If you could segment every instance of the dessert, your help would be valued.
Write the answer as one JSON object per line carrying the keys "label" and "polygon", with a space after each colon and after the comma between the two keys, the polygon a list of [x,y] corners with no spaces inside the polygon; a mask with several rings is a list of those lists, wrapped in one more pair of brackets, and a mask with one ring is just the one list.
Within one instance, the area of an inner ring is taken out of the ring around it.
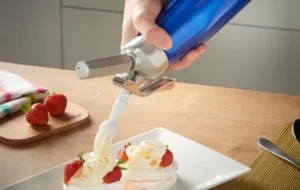
{"label": "dessert", "polygon": [[138,145],[133,145],[129,144],[125,145],[119,150],[118,155],[118,164],[123,168],[127,168],[123,172],[124,189],[133,190],[175,190],[176,188],[177,175],[176,172],[177,168],[177,164],[173,157],[173,153],[167,148],[169,147],[158,141],[151,140],[147,140],[142,142]]}
{"label": "dessert", "polygon": [[[64,172],[64,189],[67,190],[118,190],[123,189],[124,184],[120,181],[122,176],[121,167],[117,163],[115,157],[109,151],[109,146],[111,145],[113,136],[109,136],[104,129],[100,127],[100,129],[95,138],[94,143],[94,151],[86,154],[80,154],[78,158],[65,165]],[[75,166],[71,165],[76,162]]]}
{"label": "dessert", "polygon": [[141,142],[139,145],[126,144],[121,147],[116,155],[114,155],[108,150],[112,143],[112,139],[116,135],[118,127],[117,122],[120,116],[127,106],[129,99],[129,93],[123,92],[114,103],[112,111],[108,120],[102,123],[94,141],[94,151],[87,154],[79,154],[78,158],[65,165],[64,172],[64,189],[67,190],[176,190],[177,175],[176,174],[177,164],[173,157],[173,153],[169,150],[167,146],[160,142],[151,140]]}
{"label": "dessert", "polygon": [[[78,159],[75,159],[65,166],[65,178],[64,183],[65,190],[177,190],[176,184],[177,180],[177,176],[176,172],[177,168],[177,164],[174,159],[173,154],[168,148],[168,147],[159,141],[149,140],[141,142],[139,145],[126,144],[119,149],[116,159],[108,152],[101,157],[93,152],[88,154],[80,154]],[[106,146],[104,149],[108,150]],[[107,143],[108,146],[111,143]]]}

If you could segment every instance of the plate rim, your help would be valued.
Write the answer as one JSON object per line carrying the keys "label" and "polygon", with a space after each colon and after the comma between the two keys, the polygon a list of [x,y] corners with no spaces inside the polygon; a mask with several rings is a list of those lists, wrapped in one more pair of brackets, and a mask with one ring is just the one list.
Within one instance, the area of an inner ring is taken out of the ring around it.
{"label": "plate rim", "polygon": [[[244,167],[243,172],[238,172],[242,174],[230,176],[230,178],[226,179],[227,180],[223,182],[220,180],[218,180],[217,183],[212,184],[208,186],[205,187],[208,188],[212,188],[236,178],[237,177],[242,175],[251,171],[251,168],[248,166],[230,157],[219,152],[204,145],[175,132],[163,127],[159,126],[157,127],[152,129],[130,137],[116,142],[111,145],[111,147],[116,145],[121,144],[131,139],[137,138],[137,137],[153,133],[159,133],[160,131],[173,134],[174,135],[178,136],[189,142],[194,143],[212,151],[220,156],[225,157],[238,164]],[[72,160],[68,160],[68,161],[63,162],[55,166],[42,171],[32,175],[24,178],[6,186],[2,187],[0,190],[4,190],[18,184],[45,173],[58,168],[64,165],[70,161]]]}

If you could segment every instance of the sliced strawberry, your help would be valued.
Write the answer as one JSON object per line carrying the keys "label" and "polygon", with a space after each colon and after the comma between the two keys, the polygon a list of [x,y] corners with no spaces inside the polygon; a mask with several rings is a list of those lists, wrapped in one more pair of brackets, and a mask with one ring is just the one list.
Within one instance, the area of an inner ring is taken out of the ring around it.
{"label": "sliced strawberry", "polygon": [[168,149],[167,149],[165,154],[163,155],[160,165],[162,167],[166,167],[172,164],[173,162],[173,153]]}
{"label": "sliced strawberry", "polygon": [[122,176],[122,174],[121,167],[119,167],[118,165],[114,167],[112,171],[106,174],[103,178],[103,182],[106,183],[113,183],[119,181],[120,181],[120,180]]}
{"label": "sliced strawberry", "polygon": [[83,156],[83,152],[79,154],[79,160],[77,159],[72,161],[66,165],[65,164],[64,171],[64,183],[67,184],[68,184],[68,183],[73,176],[81,169],[84,163],[84,161],[82,157]]}
{"label": "sliced strawberry", "polygon": [[83,162],[79,160],[75,160],[67,164],[64,168],[64,183],[66,184],[70,181],[71,177],[73,177],[78,170],[83,166]]}
{"label": "sliced strawberry", "polygon": [[124,162],[128,161],[128,157],[126,153],[126,149],[132,144],[129,143],[125,145],[119,149],[117,156],[118,161]]}

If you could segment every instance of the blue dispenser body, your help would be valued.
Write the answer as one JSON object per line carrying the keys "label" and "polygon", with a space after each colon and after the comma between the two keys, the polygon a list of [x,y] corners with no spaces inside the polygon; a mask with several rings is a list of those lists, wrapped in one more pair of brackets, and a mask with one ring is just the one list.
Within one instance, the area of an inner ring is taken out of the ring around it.
{"label": "blue dispenser body", "polygon": [[252,0],[170,0],[167,6],[163,8],[156,20],[156,23],[165,30],[171,37],[174,45],[168,50],[165,51],[170,64],[176,62],[193,49],[206,42],[211,38],[225,25],[247,5]]}

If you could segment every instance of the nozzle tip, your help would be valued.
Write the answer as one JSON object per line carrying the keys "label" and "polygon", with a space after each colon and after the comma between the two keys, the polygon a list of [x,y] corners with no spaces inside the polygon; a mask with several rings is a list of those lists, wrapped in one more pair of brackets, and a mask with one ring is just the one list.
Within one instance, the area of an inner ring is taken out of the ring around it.
{"label": "nozzle tip", "polygon": [[128,104],[130,99],[130,93],[126,91],[122,91],[119,96],[118,98],[119,100]]}
{"label": "nozzle tip", "polygon": [[76,68],[75,68],[77,75],[80,79],[85,79],[89,78],[90,70],[86,63],[84,62],[79,62],[76,64]]}

